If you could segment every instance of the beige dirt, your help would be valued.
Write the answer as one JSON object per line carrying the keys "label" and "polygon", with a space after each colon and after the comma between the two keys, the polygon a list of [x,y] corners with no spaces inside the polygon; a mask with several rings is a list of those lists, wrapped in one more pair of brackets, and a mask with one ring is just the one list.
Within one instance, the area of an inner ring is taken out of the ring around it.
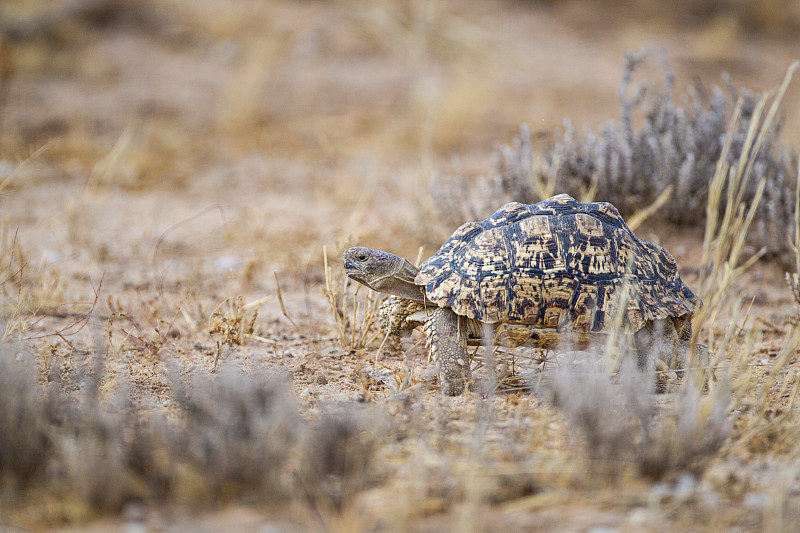
{"label": "beige dirt", "polygon": [[[446,531],[708,531],[765,528],[765,509],[742,505],[745,492],[765,489],[751,472],[781,464],[768,453],[745,458],[742,450],[715,461],[703,482],[718,489],[715,502],[666,496],[639,479],[625,479],[615,485],[578,476],[566,451],[577,446],[554,409],[526,392],[513,392],[493,398],[494,417],[483,449],[475,451],[482,397],[442,398],[432,383],[419,332],[375,356],[379,340],[355,352],[342,348],[324,290],[323,248],[327,250],[334,278],[341,280],[340,252],[351,243],[389,250],[414,260],[421,245],[427,258],[451,231],[430,215],[429,184],[433,173],[461,168],[468,176],[490,173],[493,143],[508,143],[523,122],[535,132],[553,131],[563,118],[594,126],[618,116],[617,90],[626,49],[665,50],[681,87],[697,79],[714,85],[726,70],[736,85],[760,91],[777,85],[799,49],[797,37],[752,33],[732,16],[696,20],[626,11],[616,2],[337,2],[191,3],[151,0],[141,18],[124,11],[117,19],[65,21],[37,37],[4,43],[11,59],[0,100],[0,171],[8,180],[0,198],[0,223],[25,253],[31,271],[56,273],[60,284],[34,308],[16,306],[37,349],[70,365],[75,347],[92,347],[97,335],[111,334],[114,362],[129,362],[136,398],[158,410],[167,399],[164,361],[211,372],[223,361],[236,361],[252,372],[288,373],[305,417],[313,419],[325,405],[372,402],[391,416],[385,422],[410,436],[379,451],[380,484],[361,495],[352,516],[334,517],[319,529]],[[775,358],[786,319],[797,315],[781,266],[761,261],[734,288],[752,305],[751,318],[765,328],[758,365]],[[156,530],[294,531],[295,512],[233,507],[196,514],[186,509],[146,511],[146,522]],[[698,282],[702,230],[649,224],[637,233],[672,250],[689,287]],[[217,350],[221,334],[209,334],[213,311],[240,295],[244,304],[265,298],[258,306],[253,339]],[[800,91],[796,80],[786,97],[787,143],[800,144]],[[84,531],[126,531],[125,516],[61,527]],[[407,371],[402,349],[413,356],[415,384],[403,400],[390,387]],[[657,52],[640,77],[660,82]],[[524,464],[537,485],[517,472],[490,476]],[[297,329],[281,313],[274,272],[287,310]],[[22,522],[37,528],[55,526],[27,515]],[[33,20],[40,12],[19,8],[18,20]],[[76,323],[91,306],[91,320],[83,329]],[[6,293],[6,311],[20,303]],[[484,501],[475,484],[496,498]],[[545,428],[533,435],[525,427]]]}

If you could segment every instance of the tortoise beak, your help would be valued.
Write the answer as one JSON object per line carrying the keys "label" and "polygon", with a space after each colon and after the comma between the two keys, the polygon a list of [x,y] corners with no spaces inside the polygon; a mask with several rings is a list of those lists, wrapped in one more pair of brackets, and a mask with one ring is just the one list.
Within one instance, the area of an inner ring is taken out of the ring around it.
{"label": "tortoise beak", "polygon": [[350,259],[345,259],[344,262],[345,271],[347,276],[357,281],[361,281],[364,277],[366,273],[362,267],[357,262]]}

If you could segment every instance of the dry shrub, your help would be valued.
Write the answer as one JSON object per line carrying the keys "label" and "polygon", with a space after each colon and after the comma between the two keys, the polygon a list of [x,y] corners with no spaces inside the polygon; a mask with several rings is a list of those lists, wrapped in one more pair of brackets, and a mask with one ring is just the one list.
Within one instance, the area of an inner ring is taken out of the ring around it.
{"label": "dry shrub", "polygon": [[[645,205],[653,204],[667,187],[673,187],[672,198],[658,211],[666,220],[678,224],[697,224],[705,220],[710,184],[724,147],[728,142],[727,163],[731,164],[738,160],[747,143],[753,115],[762,98],[747,90],[738,91],[729,84],[724,88],[714,86],[709,90],[698,84],[689,88],[675,100],[674,75],[663,61],[664,82],[662,86],[632,85],[633,74],[645,55],[628,53],[619,93],[622,117],[595,130],[587,129],[581,136],[569,120],[565,120],[563,130],[533,137],[526,126],[510,146],[501,146],[495,150],[495,168],[489,177],[472,181],[462,176],[435,178],[431,192],[443,221],[453,227],[467,220],[481,219],[508,201],[532,203],[558,193],[568,193],[578,198],[595,198],[612,203],[627,217]],[[794,181],[798,166],[798,153],[783,146],[779,140],[781,122],[775,119],[763,133],[764,138],[759,151],[750,157],[752,177],[743,193],[743,201],[753,201],[762,178],[765,182],[762,201],[756,213],[750,239],[766,246],[768,253],[787,261],[791,260],[791,250],[784,234],[792,222]],[[740,100],[741,108],[735,128],[727,128]],[[717,208],[724,211],[727,202],[724,197]]]}
{"label": "dry shrub", "polygon": [[0,425],[4,434],[0,442],[0,484],[26,486],[34,482],[42,475],[53,447],[53,443],[48,432],[51,419],[46,400],[45,390],[38,386],[37,381],[38,376],[33,355],[17,345],[1,344],[0,349]]}
{"label": "dry shrub", "polygon": [[374,419],[360,413],[329,413],[317,427],[311,427],[302,420],[288,384],[278,376],[248,375],[232,364],[225,364],[217,374],[196,373],[188,382],[174,372],[171,384],[175,410],[155,409],[131,400],[132,394],[124,366],[107,370],[100,344],[94,352],[76,351],[75,355],[84,357],[71,379],[62,380],[62,369],[52,364],[43,387],[35,355],[21,347],[0,343],[0,426],[6,434],[0,443],[0,509],[9,510],[20,501],[33,501],[47,493],[49,502],[60,501],[63,505],[37,510],[37,523],[63,520],[67,516],[83,518],[96,512],[119,511],[129,501],[163,504],[170,501],[191,504],[237,500],[275,503],[297,492],[314,496],[314,503],[335,509],[349,503],[372,479],[372,458],[379,436]]}
{"label": "dry shrub", "polygon": [[714,395],[702,397],[698,386],[692,382],[684,383],[673,403],[665,408],[659,408],[654,402],[652,374],[634,369],[632,364],[625,363],[614,377],[600,361],[600,353],[589,353],[587,358],[558,366],[546,390],[556,406],[562,411],[569,426],[583,438],[592,473],[616,476],[630,470],[653,479],[674,478],[682,472],[700,474],[709,460],[716,455],[727,437],[732,425],[728,416],[729,394],[721,387]]}
{"label": "dry shrub", "polygon": [[318,423],[307,433],[303,448],[303,453],[306,460],[299,472],[299,484],[311,502],[322,510],[341,512],[353,504],[355,497],[376,480],[372,468],[373,459],[384,430],[378,416],[367,410],[356,410],[352,408],[323,412]]}
{"label": "dry shrub", "polygon": [[106,302],[108,308],[111,312],[106,324],[106,329],[110,347],[117,353],[121,354],[127,345],[151,360],[155,360],[169,344],[182,335],[177,326],[177,322],[183,311],[179,308],[170,315],[166,314],[163,305],[163,299],[158,296],[147,297],[137,290],[136,299],[124,301],[118,297],[108,296]]}
{"label": "dry shrub", "polygon": [[[241,345],[248,336],[252,336],[255,328],[255,323],[258,316],[257,309],[253,310],[251,315],[247,312],[253,307],[252,303],[244,304],[242,295],[227,299],[216,307],[209,317],[208,332],[215,341],[218,353],[224,345]],[[223,310],[227,305],[227,311]]]}
{"label": "dry shrub", "polygon": [[636,463],[640,473],[651,478],[673,477],[682,472],[688,472],[698,475],[702,474],[709,461],[717,455],[731,432],[732,421],[729,415],[730,397],[726,386],[717,386],[712,394],[706,395],[701,394],[702,387],[689,380],[680,389],[672,407],[651,425],[636,458]]}
{"label": "dry shrub", "polygon": [[176,379],[172,381],[181,415],[181,427],[178,435],[179,447],[176,451],[194,470],[203,486],[193,488],[200,494],[206,493],[212,500],[245,495],[256,495],[263,499],[286,497],[281,481],[282,470],[298,436],[301,425],[298,411],[289,387],[283,380],[262,376],[248,376],[232,364],[225,364],[216,376],[201,374],[194,375],[192,389],[182,389]]}
{"label": "dry shrub", "polygon": [[[169,470],[133,468],[132,460],[137,447],[145,445],[157,453],[163,445],[152,438],[146,440],[136,420],[139,414],[127,405],[127,388],[124,384],[117,388],[111,399],[103,400],[100,396],[100,388],[103,371],[102,359],[86,354],[84,364],[93,366],[92,373],[80,372],[75,380],[81,389],[76,402],[63,392],[59,400],[65,404],[63,415],[58,425],[52,428],[55,451],[49,462],[50,468],[59,474],[52,474],[44,482],[57,483],[68,488],[72,496],[89,509],[119,511],[127,501],[147,497],[146,488],[138,483],[155,474]],[[54,389],[63,385],[57,379],[50,385]]]}
{"label": "dry shrub", "polygon": [[[736,324],[742,304],[740,296],[730,291],[737,279],[761,256],[760,252],[748,258],[744,254],[745,242],[758,212],[769,178],[757,171],[762,147],[770,143],[773,122],[797,64],[790,68],[783,83],[770,102],[770,94],[760,97],[752,109],[746,108],[746,98],[740,98],[730,121],[715,172],[709,184],[706,209],[706,228],[699,286],[703,300],[694,317],[695,338],[703,331],[709,331],[711,354],[708,358],[690,354],[686,376],[671,404],[659,413],[652,399],[652,376],[623,367],[613,380],[606,365],[588,360],[579,366],[572,364],[562,365],[556,372],[549,389],[551,397],[564,414],[568,422],[585,440],[587,453],[593,464],[608,473],[617,474],[633,466],[639,473],[652,478],[672,477],[682,472],[701,474],[709,460],[717,455],[731,432],[733,410],[757,413],[739,426],[746,428],[736,444],[767,438],[783,443],[798,433],[798,424],[791,417],[800,383],[800,377],[786,375],[779,389],[779,375],[787,374],[788,366],[800,345],[800,328],[795,324],[788,330],[779,354],[765,378],[757,375],[751,364],[754,341],[752,335],[744,342],[738,342],[741,334]],[[788,405],[775,416],[770,396],[777,388],[779,398],[791,397]],[[733,321],[721,339],[713,336],[713,328],[723,315]],[[736,135],[743,122],[748,125],[736,156]],[[716,368],[718,381],[710,380],[711,370]],[[607,353],[604,360],[615,360],[614,353]],[[781,446],[773,451],[797,451]]]}
{"label": "dry shrub", "polygon": [[63,498],[80,500],[87,508],[118,510],[129,499],[142,496],[136,481],[136,473],[131,467],[131,452],[136,446],[145,445],[155,450],[155,442],[138,439],[140,435],[131,419],[131,412],[115,401],[100,402],[98,368],[75,378],[81,389],[76,402],[66,391],[68,384],[61,382],[61,369],[53,365],[49,371],[47,388],[40,386],[35,356],[23,348],[1,344],[0,349],[0,369],[2,384],[0,391],[0,427],[9,433],[2,440],[0,455],[0,484],[7,486],[40,490],[46,486]]}

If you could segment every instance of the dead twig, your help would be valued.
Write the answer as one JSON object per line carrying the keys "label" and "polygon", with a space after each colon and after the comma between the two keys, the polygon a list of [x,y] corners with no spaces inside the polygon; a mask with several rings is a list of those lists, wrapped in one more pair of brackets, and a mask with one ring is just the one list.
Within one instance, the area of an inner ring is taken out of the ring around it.
{"label": "dead twig", "polygon": [[273,272],[276,284],[276,292],[279,303],[283,316],[291,323],[298,333],[300,337],[305,337],[302,331],[298,326],[287,313],[282,296],[277,274],[277,272]]}
{"label": "dead twig", "polygon": [[[40,335],[30,336],[23,339],[27,341],[49,337],[54,335],[62,338],[66,336],[74,335],[80,332],[88,323],[96,306],[102,286],[104,280],[105,272],[104,272],[97,287],[92,286],[94,293],[94,298],[89,310],[83,314],[76,320],[72,322],[60,329],[54,332]],[[73,331],[68,331],[77,328]]]}

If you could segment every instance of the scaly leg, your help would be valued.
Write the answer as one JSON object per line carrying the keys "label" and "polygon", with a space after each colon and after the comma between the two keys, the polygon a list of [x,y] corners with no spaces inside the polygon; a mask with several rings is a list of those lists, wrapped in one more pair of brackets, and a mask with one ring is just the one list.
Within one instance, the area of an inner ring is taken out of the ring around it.
{"label": "scaly leg", "polygon": [[425,309],[425,304],[396,296],[391,296],[379,306],[379,319],[382,327],[388,334],[395,335],[408,334],[416,327],[422,325],[422,321],[415,321],[410,318],[414,313]]}
{"label": "scaly leg", "polygon": [[436,363],[440,381],[443,389],[448,395],[455,396],[460,395],[471,380],[471,372],[467,350],[467,338],[466,325],[461,323],[463,319],[457,315],[449,308],[436,308],[424,326],[429,352]]}
{"label": "scaly leg", "polygon": [[[679,377],[687,366],[689,352],[691,348],[692,325],[690,316],[685,315],[680,317],[674,317],[649,323],[634,335],[638,356],[638,365],[641,370],[651,370],[654,366],[661,371],[676,370]],[[707,348],[703,345],[696,345],[696,363],[704,367],[708,366],[709,356]]]}
{"label": "scaly leg", "polygon": [[675,368],[674,364],[681,359],[681,351],[683,351],[675,325],[672,320],[667,319],[648,322],[645,326],[634,334],[634,342],[638,356],[637,365],[641,371],[651,370],[656,366],[663,370],[667,368]]}

